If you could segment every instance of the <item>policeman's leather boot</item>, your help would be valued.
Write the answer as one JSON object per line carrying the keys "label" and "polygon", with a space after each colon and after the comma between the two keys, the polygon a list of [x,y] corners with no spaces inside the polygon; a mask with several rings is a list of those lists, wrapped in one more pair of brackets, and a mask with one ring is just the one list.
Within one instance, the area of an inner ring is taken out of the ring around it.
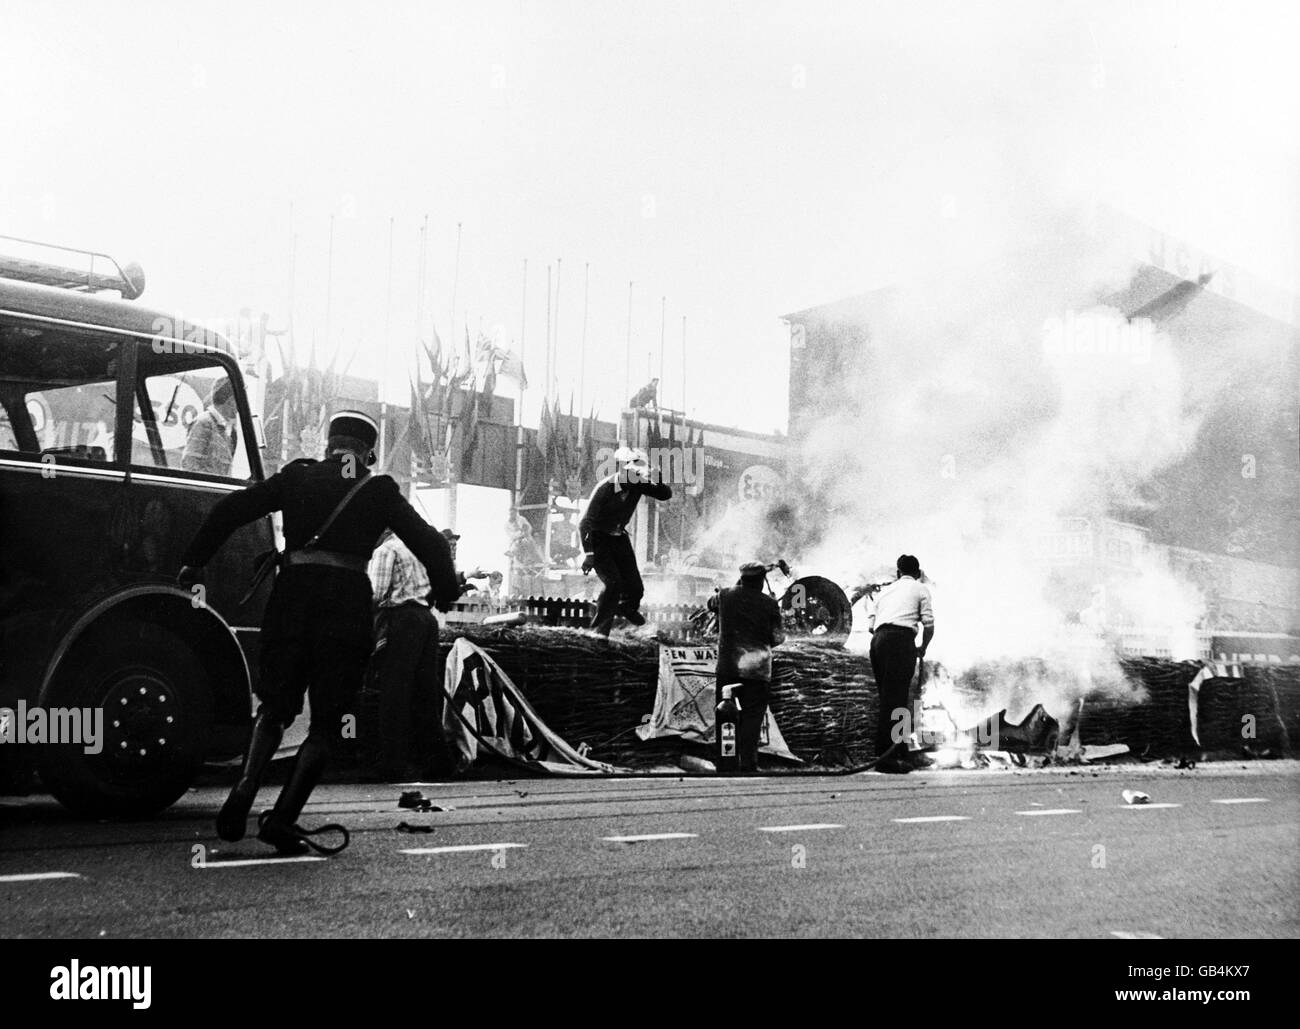
{"label": "policeman's leather boot", "polygon": [[217,833],[220,839],[230,842],[241,840],[245,835],[247,819],[257,794],[262,776],[280,744],[283,730],[278,721],[267,712],[259,710],[253,725],[247,752],[239,780],[232,789],[216,820]]}
{"label": "policeman's leather boot", "polygon": [[330,753],[329,744],[314,733],[310,733],[299,750],[293,769],[272,810],[263,814],[259,821],[259,839],[273,846],[282,854],[304,854],[310,849],[295,825],[311,793],[319,782]]}

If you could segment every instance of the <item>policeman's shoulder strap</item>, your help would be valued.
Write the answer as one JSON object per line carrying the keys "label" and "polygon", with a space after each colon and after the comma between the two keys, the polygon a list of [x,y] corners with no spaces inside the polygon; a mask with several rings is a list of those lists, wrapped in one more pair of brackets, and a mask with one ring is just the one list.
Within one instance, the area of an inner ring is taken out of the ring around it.
{"label": "policeman's shoulder strap", "polygon": [[374,476],[368,474],[361,477],[343,497],[314,535],[305,543],[301,549],[314,549],[349,503]]}

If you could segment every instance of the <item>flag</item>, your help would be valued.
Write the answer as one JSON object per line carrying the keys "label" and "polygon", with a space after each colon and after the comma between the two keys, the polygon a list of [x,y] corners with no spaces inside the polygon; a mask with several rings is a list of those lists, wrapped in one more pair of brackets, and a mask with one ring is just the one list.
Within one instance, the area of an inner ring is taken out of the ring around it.
{"label": "flag", "polygon": [[549,454],[552,445],[553,427],[552,414],[549,407],[549,401],[544,397],[539,415],[537,438],[537,446],[542,455],[543,469],[547,467],[549,460]]}
{"label": "flag", "polygon": [[478,360],[489,365],[493,373],[516,380],[521,388],[526,389],[528,384],[521,357],[512,350],[499,347],[487,336],[480,335],[477,345]]}
{"label": "flag", "polygon": [[456,639],[447,656],[443,684],[446,702],[443,706],[442,731],[455,756],[458,774],[466,771],[481,757],[495,756],[543,771],[611,773],[620,769],[582,756],[548,727],[492,657],[465,638]]}
{"label": "flag", "polygon": [[528,384],[522,358],[512,350],[497,350],[497,357],[501,358],[500,374],[516,380],[521,389],[528,389]]}
{"label": "flag", "polygon": [[465,331],[465,336],[464,359],[462,378],[466,378],[474,373],[474,365],[473,352],[471,346],[468,327],[466,324]]}
{"label": "flag", "polygon": [[[704,513],[705,493],[702,481],[694,485],[694,490],[691,494],[695,504],[695,509],[697,517],[702,517]],[[692,446],[703,450],[705,446],[705,436],[703,427],[701,426],[698,437]],[[699,466],[702,470],[705,467],[702,461]]]}
{"label": "flag", "polygon": [[476,379],[471,379],[462,392],[462,406],[457,420],[461,430],[461,460],[460,465],[461,473],[457,478],[463,478],[463,469],[471,460],[478,441],[479,393],[476,387]]}
{"label": "flag", "polygon": [[582,467],[583,461],[582,442],[578,434],[578,420],[573,412],[573,398],[571,394],[569,413],[560,436],[559,458],[557,462],[557,480],[562,486],[564,495],[574,499],[583,493]]}
{"label": "flag", "polygon": [[598,449],[594,427],[597,417],[594,407],[586,421],[583,438],[581,442],[581,466],[579,472],[581,492],[585,494],[590,492],[596,484],[599,461],[598,456]]}

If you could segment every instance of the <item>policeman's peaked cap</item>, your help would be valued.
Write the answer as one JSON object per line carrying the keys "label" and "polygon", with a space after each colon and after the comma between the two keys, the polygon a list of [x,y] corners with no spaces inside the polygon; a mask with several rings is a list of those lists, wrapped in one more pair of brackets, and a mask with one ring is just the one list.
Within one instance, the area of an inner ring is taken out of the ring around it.
{"label": "policeman's peaked cap", "polygon": [[374,448],[378,439],[378,425],[371,417],[360,411],[344,411],[334,414],[330,421],[328,433],[329,437],[344,436],[356,439],[368,448]]}

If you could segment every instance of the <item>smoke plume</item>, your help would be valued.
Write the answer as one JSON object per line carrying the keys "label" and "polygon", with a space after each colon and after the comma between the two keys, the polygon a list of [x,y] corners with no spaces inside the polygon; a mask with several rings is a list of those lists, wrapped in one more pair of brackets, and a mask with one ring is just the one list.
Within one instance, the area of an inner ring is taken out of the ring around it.
{"label": "smoke plume", "polygon": [[1152,324],[1094,302],[1124,286],[1133,267],[1076,226],[1065,226],[1045,241],[993,255],[978,269],[958,269],[934,281],[886,290],[866,300],[871,342],[847,364],[860,408],[826,411],[804,425],[792,475],[807,484],[801,521],[811,530],[799,570],[829,575],[846,586],[889,578],[899,553],[918,554],[934,595],[937,631],[931,654],[958,675],[980,664],[1042,659],[1061,673],[1037,679],[1033,693],[1059,718],[1080,693],[1096,688],[1126,690],[1102,625],[1126,624],[1156,632],[1176,659],[1192,657],[1202,598],[1160,562],[1135,553],[1136,572],[1118,588],[1095,590],[1092,597],[1069,596],[1054,568],[1071,557],[1070,531],[1097,525],[1110,511],[1140,507],[1142,483],[1186,454],[1196,435],[1204,405],[1192,402],[1173,343]]}

